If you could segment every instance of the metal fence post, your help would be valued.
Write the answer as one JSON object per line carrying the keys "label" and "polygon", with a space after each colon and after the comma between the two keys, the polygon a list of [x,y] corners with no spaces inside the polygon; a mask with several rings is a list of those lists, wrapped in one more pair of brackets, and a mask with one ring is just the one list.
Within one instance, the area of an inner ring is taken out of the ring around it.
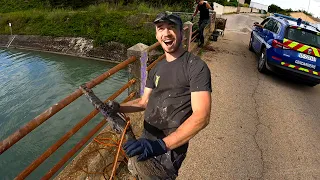
{"label": "metal fence post", "polygon": [[188,21],[184,23],[184,27],[188,27],[188,29],[186,29],[185,33],[186,43],[187,49],[186,47],[187,51],[191,52],[189,51],[191,51],[191,47],[192,31],[193,23],[189,21]]}
{"label": "metal fence post", "polygon": [[11,36],[13,35],[12,30],[12,24],[10,22],[9,25]]}
{"label": "metal fence post", "polygon": [[212,32],[216,29],[213,27],[215,22],[216,17],[216,13],[214,10],[210,15],[210,27],[209,32]]}
{"label": "metal fence post", "polygon": [[148,53],[146,50],[149,46],[146,45],[141,43],[139,43],[127,49],[127,55],[128,57],[135,56],[138,60],[128,66],[129,76],[129,80],[133,78],[134,78],[138,81],[132,85],[129,89],[128,95],[132,92],[137,92],[134,98],[138,98],[142,96],[144,92],[145,85],[147,77],[147,67],[148,57]]}

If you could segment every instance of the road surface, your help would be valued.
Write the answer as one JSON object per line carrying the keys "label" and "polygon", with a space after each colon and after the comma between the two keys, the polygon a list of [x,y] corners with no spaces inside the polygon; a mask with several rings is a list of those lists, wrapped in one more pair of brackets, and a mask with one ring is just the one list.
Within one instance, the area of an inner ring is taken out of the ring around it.
{"label": "road surface", "polygon": [[267,75],[261,74],[257,71],[257,56],[248,50],[249,34],[244,28],[250,28],[255,20],[263,21],[256,16],[242,15],[229,15],[227,23],[228,30],[223,38],[219,37],[218,42],[211,42],[202,54],[202,58],[206,61],[211,70],[213,90],[212,96],[213,102],[211,120],[207,127],[191,140],[187,157],[182,166],[178,179],[184,180],[217,179],[252,179],[320,179],[320,85],[312,88],[274,74]]}

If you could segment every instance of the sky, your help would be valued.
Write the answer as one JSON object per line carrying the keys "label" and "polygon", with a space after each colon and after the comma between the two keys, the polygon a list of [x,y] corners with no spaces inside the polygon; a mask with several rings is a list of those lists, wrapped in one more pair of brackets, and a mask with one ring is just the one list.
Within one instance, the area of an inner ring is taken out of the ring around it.
{"label": "sky", "polygon": [[314,16],[319,17],[320,17],[320,0],[310,0],[310,6],[309,11],[308,10],[309,0],[250,0],[253,2],[262,3],[260,4],[269,5],[274,4],[284,9],[288,9],[290,8],[294,10],[298,10],[301,9],[305,10],[312,13]]}

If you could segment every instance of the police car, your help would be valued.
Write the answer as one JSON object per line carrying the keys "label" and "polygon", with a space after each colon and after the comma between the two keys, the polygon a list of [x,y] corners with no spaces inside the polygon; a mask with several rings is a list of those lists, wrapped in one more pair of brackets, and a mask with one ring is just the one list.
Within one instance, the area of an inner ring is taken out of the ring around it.
{"label": "police car", "polygon": [[320,83],[320,30],[315,26],[306,21],[279,14],[275,14],[267,18],[260,24],[258,23],[254,23],[249,45],[249,50],[253,51],[258,54],[259,54],[258,67],[259,72],[265,73],[271,71],[283,73],[292,75],[300,79],[310,86],[314,86]]}

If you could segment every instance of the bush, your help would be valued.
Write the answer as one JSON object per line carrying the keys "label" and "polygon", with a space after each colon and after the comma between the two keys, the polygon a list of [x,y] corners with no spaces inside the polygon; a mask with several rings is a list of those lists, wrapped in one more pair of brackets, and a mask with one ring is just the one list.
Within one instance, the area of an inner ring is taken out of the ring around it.
{"label": "bush", "polygon": [[[86,8],[77,10],[67,9],[55,9],[51,10],[47,9],[37,9],[22,11],[7,13],[0,13],[0,34],[10,34],[8,23],[12,23],[13,34],[30,35],[37,35],[61,37],[83,37],[93,39],[95,45],[102,45],[107,42],[114,41],[122,43],[128,46],[131,46],[139,42],[150,45],[156,42],[155,35],[155,29],[152,23],[145,23],[148,22],[152,22],[158,12],[166,10],[173,11],[179,11],[178,7],[171,7],[163,5],[163,8],[156,8],[144,3],[134,4],[130,6],[126,6],[111,4],[101,4],[97,6],[92,5]],[[181,18],[186,21],[191,17]]]}

